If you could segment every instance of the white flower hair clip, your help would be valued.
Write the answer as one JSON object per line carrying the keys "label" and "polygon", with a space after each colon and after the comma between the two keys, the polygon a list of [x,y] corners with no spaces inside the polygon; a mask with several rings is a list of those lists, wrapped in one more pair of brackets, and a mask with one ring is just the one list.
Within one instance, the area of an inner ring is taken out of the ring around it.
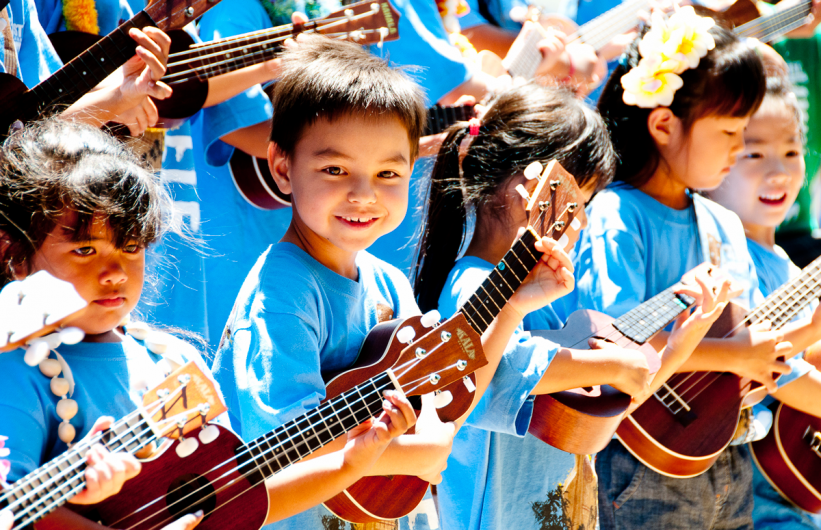
{"label": "white flower hair clip", "polygon": [[691,5],[679,8],[668,20],[661,12],[654,12],[652,16],[651,28],[641,40],[638,47],[641,58],[638,65],[621,77],[624,104],[647,108],[655,108],[661,106],[668,106],[672,103],[675,91],[683,86],[683,81],[679,75],[689,68],[696,68],[702,57],[715,47],[715,41],[708,31],[716,24],[712,18],[698,16]]}

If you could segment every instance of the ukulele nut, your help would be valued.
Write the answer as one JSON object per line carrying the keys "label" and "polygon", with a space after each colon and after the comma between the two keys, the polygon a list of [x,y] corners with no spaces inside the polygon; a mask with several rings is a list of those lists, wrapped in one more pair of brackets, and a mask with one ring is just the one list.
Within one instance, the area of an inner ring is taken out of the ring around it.
{"label": "ukulele nut", "polygon": [[545,211],[549,208],[550,204],[550,201],[540,201],[538,205],[540,211],[544,212]]}
{"label": "ukulele nut", "polygon": [[561,182],[558,180],[551,180],[549,184],[550,188],[555,191],[557,189]]}
{"label": "ukulele nut", "polygon": [[442,342],[447,342],[451,339],[452,335],[451,333],[446,331],[442,331],[441,335],[440,335]]}
{"label": "ukulele nut", "polygon": [[439,384],[437,383],[441,380],[441,376],[438,374],[432,374],[429,379],[430,383],[434,385]]}
{"label": "ukulele nut", "polygon": [[415,352],[415,356],[420,359],[424,358],[427,354],[426,350],[422,348],[417,348]]}
{"label": "ukulele nut", "polygon": [[456,364],[457,369],[460,371],[464,371],[466,368],[468,363],[464,360],[459,360]]}

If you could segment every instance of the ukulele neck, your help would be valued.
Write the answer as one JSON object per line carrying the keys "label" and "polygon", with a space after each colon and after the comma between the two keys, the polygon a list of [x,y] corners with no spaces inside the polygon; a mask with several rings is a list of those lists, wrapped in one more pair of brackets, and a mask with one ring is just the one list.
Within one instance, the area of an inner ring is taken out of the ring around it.
{"label": "ukulele neck", "polygon": [[772,323],[772,329],[779,329],[789,322],[804,308],[813,300],[818,299],[821,294],[821,256],[802,270],[802,273],[769,295],[766,300],[753,310],[745,320],[749,323],[768,321]]}
{"label": "ukulele neck", "polygon": [[675,286],[663,291],[635,308],[613,322],[613,326],[625,336],[637,344],[644,344],[657,333],[663,329],[673,320],[695,302],[693,298],[686,295],[675,293]]}

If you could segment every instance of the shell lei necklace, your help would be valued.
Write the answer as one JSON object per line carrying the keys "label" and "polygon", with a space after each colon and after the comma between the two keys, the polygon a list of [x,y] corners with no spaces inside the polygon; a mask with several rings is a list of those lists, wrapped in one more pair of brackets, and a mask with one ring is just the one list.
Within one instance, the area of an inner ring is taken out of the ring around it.
{"label": "shell lei necklace", "polygon": [[[37,366],[43,375],[50,379],[50,389],[53,394],[60,398],[56,405],[56,414],[62,420],[58,428],[58,437],[70,447],[76,435],[76,428],[69,422],[80,411],[77,402],[69,396],[73,395],[75,384],[71,370],[64,358],[55,350],[62,344],[77,344],[84,338],[84,332],[77,327],[69,327],[32,341],[27,346],[24,361],[30,366]],[[146,348],[157,355],[164,355],[168,348],[168,334],[150,330],[146,324],[139,322],[129,323],[127,315],[123,323],[127,333],[137,340],[144,341]],[[52,351],[56,358],[51,358]]]}

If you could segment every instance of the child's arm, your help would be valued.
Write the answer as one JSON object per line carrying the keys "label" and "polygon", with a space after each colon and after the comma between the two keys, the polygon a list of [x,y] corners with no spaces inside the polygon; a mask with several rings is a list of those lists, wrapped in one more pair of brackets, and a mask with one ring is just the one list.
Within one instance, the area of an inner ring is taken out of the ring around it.
{"label": "child's arm", "polygon": [[785,404],[795,409],[812,415],[817,417],[821,417],[821,373],[817,369],[813,369],[808,373],[781,387],[777,391],[772,393],[773,397]]}
{"label": "child's arm", "polygon": [[[265,525],[286,518],[310,508],[334,496],[359,479],[374,465],[393,439],[402,434],[417,421],[409,401],[395,391],[388,391],[383,405],[384,413],[376,420],[363,424],[349,432],[343,449],[309,460],[298,463],[267,479],[266,483],[269,499],[269,510]],[[436,414],[430,408],[427,414]]]}

